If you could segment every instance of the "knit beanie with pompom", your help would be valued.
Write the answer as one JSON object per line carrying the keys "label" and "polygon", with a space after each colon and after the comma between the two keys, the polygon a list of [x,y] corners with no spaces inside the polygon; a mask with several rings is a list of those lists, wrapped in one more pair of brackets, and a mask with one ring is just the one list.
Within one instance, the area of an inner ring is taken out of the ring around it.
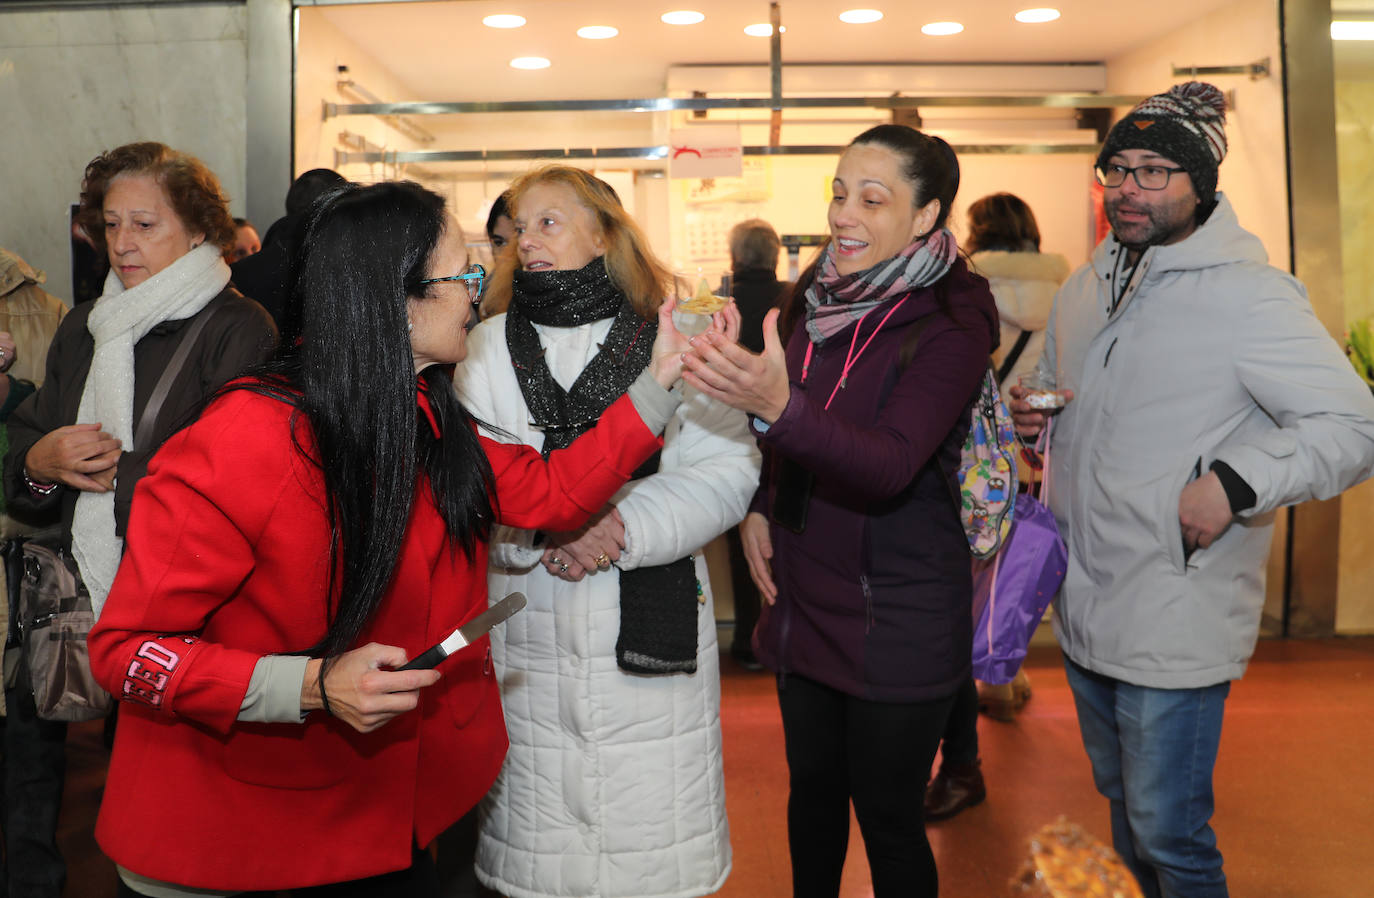
{"label": "knit beanie with pompom", "polygon": [[1218,167],[1227,152],[1225,121],[1226,101],[1221,91],[1212,84],[1194,81],[1172,87],[1166,92],[1148,98],[1136,106],[1111,129],[1097,158],[1096,167],[1104,169],[1113,155],[1125,150],[1140,149],[1152,151],[1184,168],[1189,175],[1199,200],[1198,221],[1204,220],[1214,207]]}

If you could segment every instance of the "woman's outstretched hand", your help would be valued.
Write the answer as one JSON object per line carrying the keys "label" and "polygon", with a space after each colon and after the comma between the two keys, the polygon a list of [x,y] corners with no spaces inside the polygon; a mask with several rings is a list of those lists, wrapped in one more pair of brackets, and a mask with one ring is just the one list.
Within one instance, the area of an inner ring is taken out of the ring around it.
{"label": "woman's outstretched hand", "polygon": [[[779,310],[769,311],[763,322],[764,352],[758,356],[713,330],[692,339],[690,352],[685,356],[682,376],[686,382],[710,396],[735,408],[743,410],[770,424],[782,414],[791,396],[783,345],[777,327]],[[738,332],[738,311],[731,305],[723,314],[733,314]]]}
{"label": "woman's outstretched hand", "polygon": [[[370,643],[335,658],[326,671],[324,679],[330,713],[360,732],[372,732],[398,716],[418,707],[420,690],[438,683],[442,675],[436,670],[394,670],[409,661],[404,648]],[[301,691],[301,711],[305,712],[322,709],[324,705],[319,688],[320,659],[313,659],[308,663]]]}
{"label": "woman's outstretched hand", "polygon": [[[683,357],[691,348],[691,342],[678,329],[672,315],[677,303],[676,297],[670,296],[663,301],[658,312],[658,329],[649,369],[653,377],[666,389],[671,389],[683,375]],[[712,315],[712,323],[706,334],[716,334],[720,340],[732,343],[738,340],[740,316],[732,301],[721,311]]]}

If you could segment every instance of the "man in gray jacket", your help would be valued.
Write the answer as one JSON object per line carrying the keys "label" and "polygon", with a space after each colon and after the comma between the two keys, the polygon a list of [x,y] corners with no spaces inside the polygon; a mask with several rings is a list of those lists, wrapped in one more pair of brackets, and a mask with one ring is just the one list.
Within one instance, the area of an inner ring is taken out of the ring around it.
{"label": "man in gray jacket", "polygon": [[[1111,130],[1096,162],[1112,233],[1058,292],[1040,370],[1076,386],[1076,397],[1050,421],[1054,511],[1069,548],[1070,563],[1054,621],[1098,790],[1110,800],[1114,846],[1137,876],[1146,895],[1215,898],[1228,892],[1210,821],[1213,808],[1212,779],[1229,682],[1242,676],[1257,639],[1274,511],[1283,505],[1334,496],[1374,470],[1374,399],[1315,316],[1300,282],[1269,264],[1260,240],[1240,227],[1228,199],[1216,191],[1218,165],[1225,154],[1224,98],[1214,86],[1194,82],[1145,100]],[[1047,422],[1013,386],[1012,409],[1022,436],[1036,435]]]}

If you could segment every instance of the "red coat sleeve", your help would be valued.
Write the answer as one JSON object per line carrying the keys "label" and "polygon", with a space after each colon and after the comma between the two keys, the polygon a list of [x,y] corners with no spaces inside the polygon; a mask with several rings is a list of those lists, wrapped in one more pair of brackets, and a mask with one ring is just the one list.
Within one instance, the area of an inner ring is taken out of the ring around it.
{"label": "red coat sleeve", "polygon": [[234,596],[255,567],[255,545],[283,495],[305,501],[300,488],[287,486],[293,476],[292,448],[287,430],[288,406],[264,397],[239,392],[215,403],[201,419],[169,440],[155,458],[137,488],[122,563],[98,621],[89,638],[92,669],[98,681],[118,699],[138,703],[156,712],[191,719],[225,733],[234,724],[260,652],[234,648],[202,636],[218,610]]}
{"label": "red coat sleeve", "polygon": [[483,439],[496,479],[499,523],[528,530],[541,529],[555,531],[572,530],[582,525],[590,515],[599,510],[630,477],[636,468],[662,445],[662,440],[647,429],[627,394],[608,407],[596,426],[564,449],[551,452],[547,462],[532,447],[516,444],[505,444]]}

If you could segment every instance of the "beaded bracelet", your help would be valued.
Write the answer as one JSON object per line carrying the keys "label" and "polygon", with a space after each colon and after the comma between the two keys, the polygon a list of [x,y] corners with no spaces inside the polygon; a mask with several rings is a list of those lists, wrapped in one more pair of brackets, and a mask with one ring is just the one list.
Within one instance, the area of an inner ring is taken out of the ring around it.
{"label": "beaded bracelet", "polygon": [[26,467],[22,471],[23,480],[32,494],[39,496],[46,496],[51,494],[58,489],[60,483],[55,483],[41,484],[32,479]]}

